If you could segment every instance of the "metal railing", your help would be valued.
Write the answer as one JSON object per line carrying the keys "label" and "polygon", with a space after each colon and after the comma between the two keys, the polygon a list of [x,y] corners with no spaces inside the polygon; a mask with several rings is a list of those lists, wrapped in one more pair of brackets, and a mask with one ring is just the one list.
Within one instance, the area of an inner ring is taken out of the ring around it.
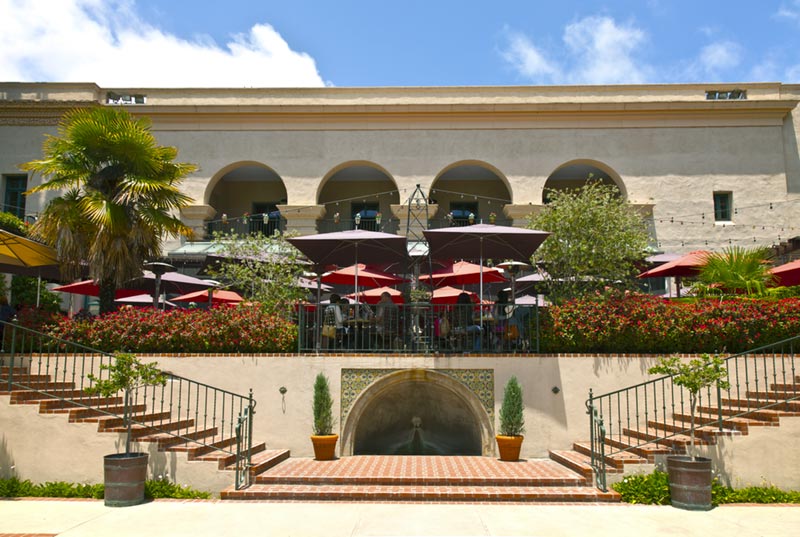
{"label": "metal railing", "polygon": [[[607,490],[606,470],[609,458],[618,453],[635,452],[646,445],[651,454],[659,452],[681,453],[686,447],[685,438],[676,438],[691,434],[691,416],[689,392],[685,388],[675,385],[671,376],[664,376],[647,382],[598,396],[590,391],[586,406],[590,418],[591,460],[598,488]],[[800,346],[800,336],[770,345],[727,357],[725,363],[730,388],[723,390],[717,385],[701,391],[698,396],[695,430],[695,435],[702,440],[718,434],[724,434],[736,425],[734,418],[740,418],[764,409],[788,410],[788,402],[800,399],[800,373],[794,347]]]}
{"label": "metal railing", "polygon": [[216,233],[243,235],[259,234],[264,235],[271,236],[277,233],[282,233],[285,228],[285,219],[281,217],[270,217],[266,215],[259,214],[243,217],[227,218],[223,220],[216,220],[207,222],[206,229],[208,236],[211,237]]}
{"label": "metal railing", "polygon": [[[132,390],[130,404],[133,442],[156,441],[160,446],[185,445],[202,453],[219,451],[230,456],[236,472],[235,485],[237,489],[250,486],[253,416],[256,403],[251,392],[245,396],[198,382],[164,371],[168,381],[162,386],[142,386]],[[104,429],[123,430],[125,409],[123,396],[105,397],[87,395],[85,389],[93,385],[90,374],[97,378],[108,378],[109,372],[105,367],[115,362],[114,355],[47,335],[15,324],[3,322],[3,352],[0,356],[0,390],[14,391],[27,390],[45,396],[43,407],[51,409],[75,409],[75,419],[105,416]]]}
{"label": "metal railing", "polygon": [[333,314],[324,310],[330,306],[323,304],[320,310],[315,304],[298,304],[298,352],[381,352],[406,353],[539,353],[539,314],[537,306],[519,305],[513,306],[513,314],[505,319],[494,318],[490,305],[484,311],[482,319],[477,305],[453,305],[422,303],[399,304],[383,313],[380,305],[352,304],[341,304],[338,309],[342,313],[340,326],[336,326]]}
{"label": "metal railing", "polygon": [[386,233],[399,234],[400,225],[399,218],[384,217],[379,221],[373,218],[363,218],[357,222],[353,219],[319,219],[317,222],[317,232],[324,233],[359,229],[369,231],[377,231]]}

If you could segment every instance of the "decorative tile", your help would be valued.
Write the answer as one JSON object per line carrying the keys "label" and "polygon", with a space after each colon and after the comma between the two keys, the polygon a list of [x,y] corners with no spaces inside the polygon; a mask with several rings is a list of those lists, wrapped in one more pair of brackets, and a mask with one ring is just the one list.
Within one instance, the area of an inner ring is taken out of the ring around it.
{"label": "decorative tile", "polygon": [[[402,370],[398,368],[388,369],[350,369],[342,368],[341,373],[341,414],[339,423],[344,424],[355,401],[362,392],[375,381],[387,375]],[[494,369],[434,369],[433,371],[446,375],[466,386],[480,401],[492,422],[494,421]]]}

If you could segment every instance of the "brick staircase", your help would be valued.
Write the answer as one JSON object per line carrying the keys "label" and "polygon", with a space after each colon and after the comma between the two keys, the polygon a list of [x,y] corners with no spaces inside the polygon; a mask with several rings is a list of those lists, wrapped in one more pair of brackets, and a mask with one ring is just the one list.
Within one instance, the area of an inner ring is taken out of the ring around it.
{"label": "brick staircase", "polygon": [[[0,365],[0,395],[8,395],[10,405],[37,405],[40,414],[64,414],[70,423],[97,423],[98,433],[124,433],[126,429],[121,415],[124,411],[122,397],[105,397],[89,395],[76,389],[73,382],[53,382],[49,375],[30,374],[26,367],[15,367],[13,371],[14,383],[9,391],[8,381],[9,367]],[[169,412],[149,412],[145,404],[134,404],[132,408],[132,440],[141,443],[154,443],[161,452],[184,452],[189,461],[208,461],[216,464],[219,470],[235,472],[236,455],[232,453],[236,443],[235,436],[216,440],[220,433],[215,426],[197,430],[194,419],[177,419]],[[253,443],[251,450],[251,471],[262,471],[289,457],[289,450],[267,450],[265,443]]]}
{"label": "brick staircase", "polygon": [[231,500],[313,501],[434,502],[619,502],[619,495],[613,491],[603,492],[592,485],[591,476],[574,471],[555,461],[546,459],[535,459],[516,462],[503,462],[491,457],[471,456],[389,456],[362,456],[345,457],[332,461],[318,461],[308,458],[291,458],[255,476],[254,483],[248,489],[234,490],[232,486],[222,492],[221,498]]}
{"label": "brick staircase", "polygon": [[[785,400],[789,394],[796,394],[794,384],[771,383],[769,391],[748,391],[743,399],[721,398],[723,421],[723,430],[718,427],[718,407],[698,406],[695,418],[696,431],[695,444],[700,445],[715,445],[719,436],[745,436],[752,427],[778,427],[782,416],[800,416],[800,400]],[[649,420],[647,429],[623,428],[621,434],[607,437],[606,444],[614,448],[614,453],[606,456],[606,473],[611,474],[624,474],[629,465],[654,464],[656,455],[685,454],[690,441],[688,434],[691,424],[691,416],[686,413],[674,412],[669,420]],[[591,477],[593,471],[591,464],[591,448],[589,442],[575,442],[570,450],[550,450],[550,458],[583,475]],[[800,385],[800,374],[794,379]],[[673,436],[664,438],[665,434]]]}

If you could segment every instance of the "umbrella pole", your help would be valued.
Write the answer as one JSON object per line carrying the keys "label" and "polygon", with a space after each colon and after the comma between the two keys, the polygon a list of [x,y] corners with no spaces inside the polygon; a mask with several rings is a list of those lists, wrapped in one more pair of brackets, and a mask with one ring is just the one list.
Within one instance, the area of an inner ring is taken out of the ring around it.
{"label": "umbrella pole", "polygon": [[158,304],[159,297],[160,293],[160,288],[161,278],[160,274],[156,273],[155,283],[155,287],[154,300],[153,305],[154,309],[159,309]]}
{"label": "umbrella pole", "polygon": [[39,308],[40,304],[40,294],[41,280],[41,276],[39,273],[37,280],[37,288],[36,303],[36,307]]}

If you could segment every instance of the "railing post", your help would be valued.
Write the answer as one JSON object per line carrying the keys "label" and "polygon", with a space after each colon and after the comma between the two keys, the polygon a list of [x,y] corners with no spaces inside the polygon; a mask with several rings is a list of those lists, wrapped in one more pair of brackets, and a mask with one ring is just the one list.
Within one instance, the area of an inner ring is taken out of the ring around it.
{"label": "railing post", "polygon": [[[10,358],[8,380],[8,389],[9,393],[12,390],[14,369],[15,365],[16,343],[16,322],[12,322],[16,319],[14,318],[10,324],[12,328],[11,346],[10,353]],[[5,329],[8,323],[4,323],[3,328],[3,343],[5,343]]]}
{"label": "railing post", "polygon": [[720,434],[723,430],[723,415],[721,397],[722,399],[722,393],[721,386],[718,380],[716,383],[717,396],[718,418],[718,427]]}

